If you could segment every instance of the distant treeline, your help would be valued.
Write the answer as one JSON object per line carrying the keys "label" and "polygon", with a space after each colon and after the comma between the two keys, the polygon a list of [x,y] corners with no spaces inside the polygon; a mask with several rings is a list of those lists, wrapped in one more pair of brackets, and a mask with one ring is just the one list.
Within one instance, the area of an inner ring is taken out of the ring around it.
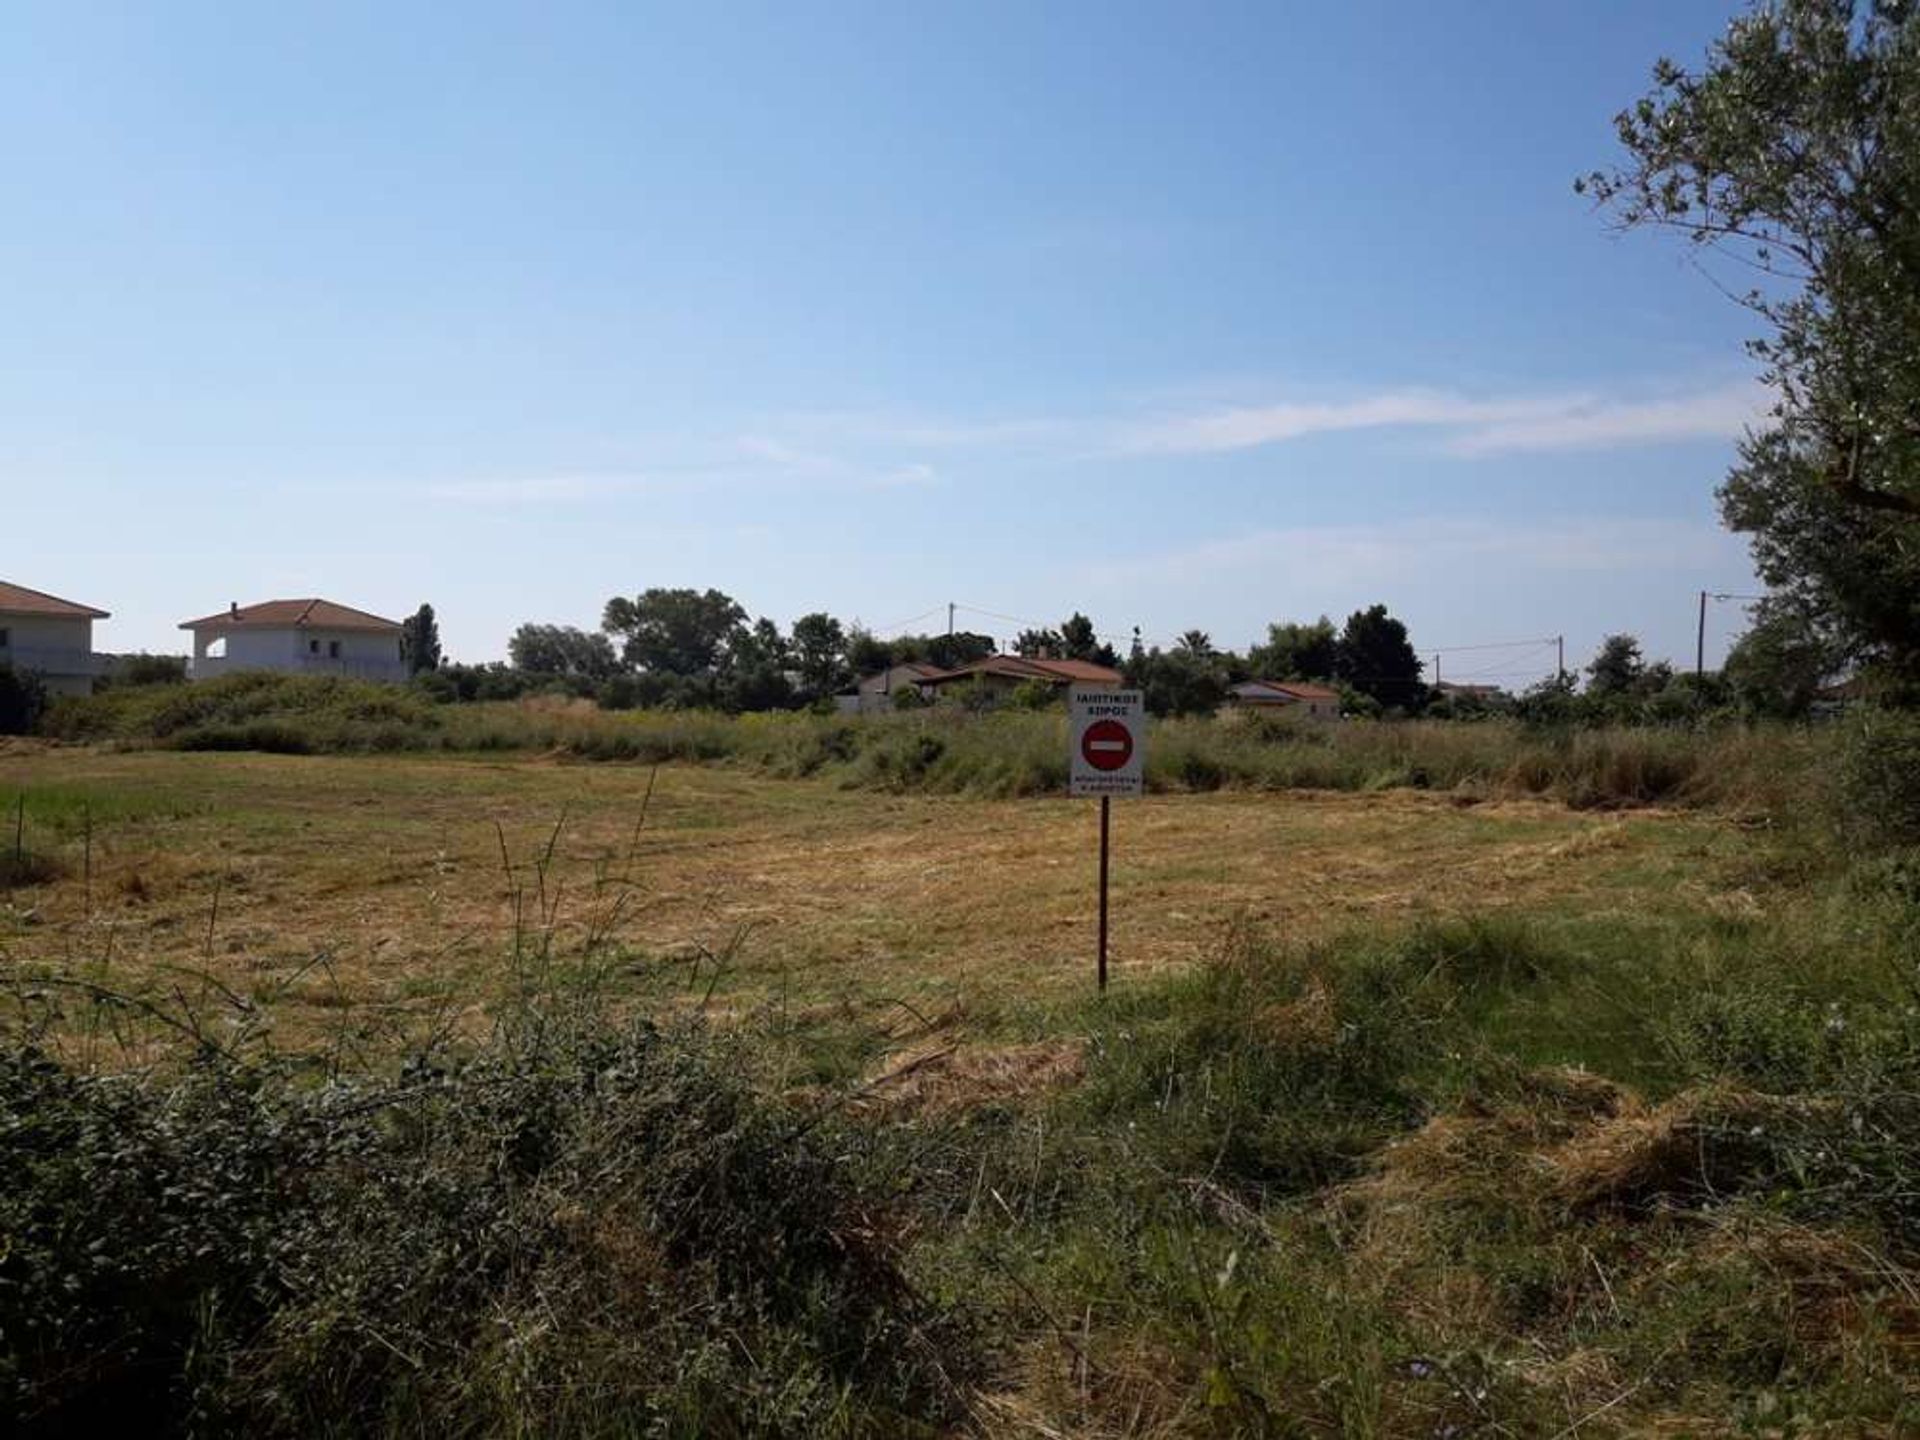
{"label": "distant treeline", "polygon": [[[1080,611],[1053,628],[1023,629],[1009,647],[1016,655],[1090,662],[1116,668],[1158,716],[1211,714],[1225,704],[1232,686],[1254,679],[1319,682],[1339,690],[1344,714],[1361,717],[1430,715],[1440,719],[1510,714],[1529,719],[1607,723],[1666,723],[1726,712],[1794,718],[1814,709],[1837,668],[1832,655],[1775,621],[1763,621],[1738,644],[1722,672],[1678,675],[1667,662],[1648,662],[1631,634],[1610,635],[1582,670],[1552,673],[1517,695],[1486,687],[1429,686],[1405,623],[1380,603],[1354,612],[1338,627],[1330,618],[1269,624],[1266,639],[1242,652],[1218,647],[1206,631],[1189,629],[1168,646],[1146,645],[1135,630],[1124,653]],[[787,632],[765,616],[751,621],[741,604],[720,590],[652,589],[608,602],[598,632],[554,624],[525,623],[509,639],[507,663],[447,664],[421,672],[417,682],[443,701],[507,700],[548,692],[592,699],[606,708],[703,708],[734,713],[824,707],[860,679],[911,661],[955,669],[997,652],[995,637],[968,631],[883,637],[819,611],[799,618]],[[1042,706],[1054,698],[1042,686],[1011,703]],[[974,704],[1009,703],[977,694]]]}

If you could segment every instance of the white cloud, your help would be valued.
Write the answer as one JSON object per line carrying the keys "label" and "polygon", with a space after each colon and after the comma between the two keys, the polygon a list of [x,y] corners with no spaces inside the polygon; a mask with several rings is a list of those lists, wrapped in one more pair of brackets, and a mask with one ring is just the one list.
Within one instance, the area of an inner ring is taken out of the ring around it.
{"label": "white cloud", "polygon": [[1162,583],[1214,579],[1245,572],[1284,573],[1289,581],[1339,589],[1376,587],[1421,572],[1474,576],[1509,575],[1517,571],[1618,573],[1712,565],[1723,560],[1734,542],[1718,525],[1676,520],[1571,518],[1536,522],[1418,519],[1370,525],[1270,528],[1169,550],[1089,572],[1107,577],[1117,569],[1137,581]]}
{"label": "white cloud", "polygon": [[1769,403],[1768,392],[1758,385],[1741,383],[1667,399],[1630,401],[1606,400],[1578,402],[1547,413],[1501,417],[1470,428],[1453,438],[1446,447],[1453,453],[1468,456],[1535,451],[1601,449],[1699,439],[1730,439],[1763,417]]}
{"label": "white cloud", "polygon": [[823,492],[925,488],[946,478],[924,457],[992,457],[996,463],[1069,465],[1124,456],[1214,455],[1253,450],[1315,435],[1388,431],[1423,432],[1438,453],[1468,459],[1523,453],[1586,451],[1732,437],[1764,413],[1768,394],[1756,384],[1741,383],[1689,388],[1656,398],[1595,392],[1474,396],[1436,388],[1397,388],[1340,399],[1286,400],[1264,405],[1225,406],[1151,415],[1120,411],[1079,417],[947,420],[842,411],[788,414],[729,437],[661,437],[644,474],[566,474],[450,482],[428,488],[433,498],[485,505],[582,503],[634,492],[770,486],[809,487]]}
{"label": "white cloud", "polygon": [[1473,396],[1433,389],[1401,389],[1345,400],[1230,407],[1118,426],[1114,448],[1126,454],[1207,454],[1252,449],[1318,434],[1381,429],[1422,429],[1443,432],[1442,448],[1453,455],[1478,456],[1529,451],[1604,449],[1696,439],[1728,439],[1763,412],[1767,398],[1760,386],[1744,383],[1694,391],[1677,397],[1644,400],[1588,394]]}

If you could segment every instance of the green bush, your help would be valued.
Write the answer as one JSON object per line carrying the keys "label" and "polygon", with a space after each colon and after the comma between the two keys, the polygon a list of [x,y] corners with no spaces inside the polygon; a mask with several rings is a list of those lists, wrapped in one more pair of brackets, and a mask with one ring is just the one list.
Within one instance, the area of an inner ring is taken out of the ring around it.
{"label": "green bush", "polygon": [[697,1031],[548,1017],[461,1059],[420,1060],[385,1079],[334,1078],[318,1087],[282,1068],[207,1051],[182,1074],[106,1077],[76,1073],[26,1044],[0,1055],[0,1394],[16,1426],[43,1433],[530,1433],[793,1434],[930,1431],[954,1418],[955,1381],[971,1364],[963,1336],[907,1289],[873,1204],[839,1160],[847,1141],[753,1095],[730,1043]]}
{"label": "green bush", "polygon": [[1845,723],[1837,793],[1842,831],[1874,846],[1920,847],[1920,712],[1868,708]]}
{"label": "green bush", "polygon": [[30,671],[16,670],[10,665],[0,664],[0,735],[23,735],[32,733],[38,726],[47,703],[47,692],[39,676]]}

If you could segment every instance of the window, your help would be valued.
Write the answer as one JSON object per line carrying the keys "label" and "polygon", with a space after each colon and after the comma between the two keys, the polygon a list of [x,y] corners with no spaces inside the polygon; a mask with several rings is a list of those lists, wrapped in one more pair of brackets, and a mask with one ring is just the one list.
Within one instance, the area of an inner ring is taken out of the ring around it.
{"label": "window", "polygon": [[6,648],[10,646],[10,629],[7,627],[0,627],[0,648]]}
{"label": "window", "polygon": [[341,642],[337,640],[328,641],[328,650],[329,658],[339,658],[341,651]]}
{"label": "window", "polygon": [[309,644],[309,653],[316,655],[319,653],[320,643],[317,639],[310,639]]}

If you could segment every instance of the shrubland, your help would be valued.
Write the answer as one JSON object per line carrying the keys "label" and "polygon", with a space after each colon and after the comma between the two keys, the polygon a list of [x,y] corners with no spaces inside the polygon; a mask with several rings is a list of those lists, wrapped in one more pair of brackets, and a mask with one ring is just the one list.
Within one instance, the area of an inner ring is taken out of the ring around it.
{"label": "shrubland", "polygon": [[[253,750],[293,754],[399,751],[532,751],[581,760],[729,763],[780,776],[820,776],[849,786],[889,791],[1018,795],[1057,791],[1065,785],[1065,719],[1056,711],[1005,710],[981,715],[943,706],[868,717],[779,711],[732,716],[700,710],[604,711],[587,702],[548,697],[453,706],[436,704],[419,691],[328,677],[241,674],[189,687],[128,688],[55,704],[40,727],[52,739],[198,750]],[[1158,790],[1423,788],[1473,796],[1539,795],[1583,806],[1650,804],[1782,804],[1833,756],[1833,729],[1732,721],[1710,725],[1532,724],[1506,717],[1466,721],[1353,721],[1317,726],[1274,715],[1230,715],[1156,720],[1149,755],[1149,783]]]}

